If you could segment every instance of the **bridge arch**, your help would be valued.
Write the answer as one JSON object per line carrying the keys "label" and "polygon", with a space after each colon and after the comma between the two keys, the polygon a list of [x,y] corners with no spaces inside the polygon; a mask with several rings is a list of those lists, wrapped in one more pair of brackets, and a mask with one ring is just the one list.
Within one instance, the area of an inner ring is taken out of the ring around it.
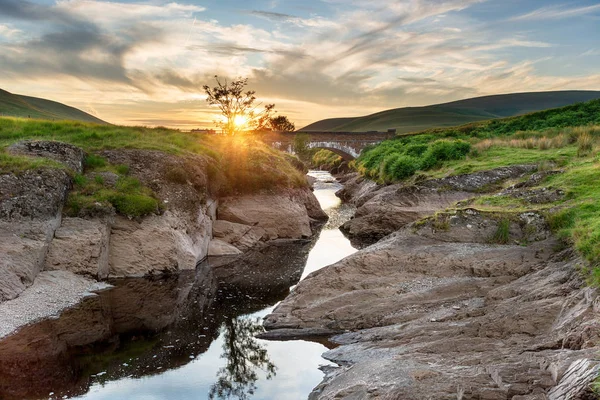
{"label": "bridge arch", "polygon": [[358,154],[352,149],[346,149],[342,148],[342,146],[320,145],[317,143],[311,143],[307,146],[312,149],[323,149],[328,150],[342,157],[343,161],[347,161],[348,162],[353,160],[357,158],[359,154]]}

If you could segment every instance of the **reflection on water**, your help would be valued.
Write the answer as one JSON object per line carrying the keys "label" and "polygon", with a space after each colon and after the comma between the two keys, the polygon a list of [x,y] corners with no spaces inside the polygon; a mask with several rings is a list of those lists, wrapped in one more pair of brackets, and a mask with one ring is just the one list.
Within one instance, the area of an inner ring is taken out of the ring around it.
{"label": "reflection on water", "polygon": [[259,318],[245,317],[227,318],[224,323],[223,346],[223,353],[220,357],[226,360],[226,365],[218,370],[218,381],[210,388],[209,398],[227,399],[234,398],[242,400],[249,399],[256,389],[256,383],[259,379],[258,370],[263,370],[266,374],[266,379],[272,379],[276,374],[276,366],[271,362],[266,348],[256,340],[254,336],[264,331]]}
{"label": "reflection on water", "polygon": [[114,288],[88,298],[78,306],[64,312],[60,318],[48,319],[22,329],[16,334],[0,342],[0,399],[76,398],[81,399],[272,399],[304,399],[323,377],[317,366],[326,363],[319,355],[326,349],[322,344],[301,341],[273,342],[256,339],[255,335],[263,331],[259,318],[270,312],[275,304],[286,296],[300,278],[355,251],[337,228],[352,211],[339,203],[334,194],[341,186],[333,182],[328,174],[316,173],[315,193],[332,218],[316,241],[283,241],[264,249],[254,251],[234,262],[211,262],[203,264],[198,270],[164,278],[113,280]]}

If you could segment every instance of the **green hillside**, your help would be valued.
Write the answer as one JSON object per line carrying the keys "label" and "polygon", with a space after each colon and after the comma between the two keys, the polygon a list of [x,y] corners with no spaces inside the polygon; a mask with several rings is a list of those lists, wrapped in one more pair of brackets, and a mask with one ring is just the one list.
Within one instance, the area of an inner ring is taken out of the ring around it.
{"label": "green hillside", "polygon": [[327,119],[313,123],[299,130],[303,132],[318,131],[348,132],[383,131],[393,128],[399,133],[417,132],[429,129],[455,126],[478,121],[514,116],[552,108],[556,108],[600,98],[600,91],[557,91],[553,92],[521,93],[480,97],[447,103],[421,107],[410,107],[388,110],[362,117]]}
{"label": "green hillside", "polygon": [[411,135],[398,136],[367,149],[351,164],[360,174],[381,183],[404,182],[409,184],[416,183],[432,178],[439,178],[520,164],[535,164],[540,171],[554,170],[526,193],[542,193],[548,190],[561,190],[565,195],[542,202],[530,201],[509,192],[497,194],[497,188],[489,187],[490,193],[483,191],[482,196],[471,201],[465,206],[496,213],[502,218],[509,218],[511,213],[537,212],[545,215],[551,228],[568,244],[572,244],[591,264],[590,279],[595,285],[600,286],[600,181],[600,99],[555,109],[547,110],[520,116],[474,123],[458,127],[433,129]]}
{"label": "green hillside", "polygon": [[32,97],[13,94],[4,90],[0,89],[0,116],[5,116],[53,120],[70,120],[95,123],[100,124],[106,124],[106,122],[80,110],[55,101]]}

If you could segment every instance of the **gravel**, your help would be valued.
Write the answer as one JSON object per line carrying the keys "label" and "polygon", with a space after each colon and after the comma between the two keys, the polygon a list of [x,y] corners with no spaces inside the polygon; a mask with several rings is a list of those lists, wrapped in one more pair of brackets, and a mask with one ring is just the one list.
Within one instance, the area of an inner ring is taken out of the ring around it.
{"label": "gravel", "polygon": [[13,333],[19,328],[49,317],[58,317],[62,311],[77,304],[86,297],[96,295],[92,292],[108,288],[110,285],[94,281],[67,271],[44,271],[38,275],[33,285],[27,289],[18,298],[0,304],[0,339]]}

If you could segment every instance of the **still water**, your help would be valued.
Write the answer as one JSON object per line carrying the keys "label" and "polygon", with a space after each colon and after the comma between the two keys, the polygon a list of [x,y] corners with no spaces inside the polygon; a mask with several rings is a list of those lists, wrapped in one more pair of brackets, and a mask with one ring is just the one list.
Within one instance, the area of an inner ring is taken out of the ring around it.
{"label": "still water", "polygon": [[342,187],[329,173],[312,171],[308,174],[316,178],[315,195],[330,218],[317,239],[300,243],[283,243],[231,263],[206,263],[196,271],[159,279],[125,279],[112,282],[115,287],[86,300],[79,306],[65,312],[60,318],[47,320],[28,327],[0,343],[0,399],[48,398],[161,400],[166,399],[305,399],[323,377],[318,367],[328,363],[319,356],[327,349],[323,344],[304,341],[266,341],[253,337],[262,331],[261,321],[301,278],[356,251],[337,228],[355,212],[352,208],[341,203],[334,193]]}

